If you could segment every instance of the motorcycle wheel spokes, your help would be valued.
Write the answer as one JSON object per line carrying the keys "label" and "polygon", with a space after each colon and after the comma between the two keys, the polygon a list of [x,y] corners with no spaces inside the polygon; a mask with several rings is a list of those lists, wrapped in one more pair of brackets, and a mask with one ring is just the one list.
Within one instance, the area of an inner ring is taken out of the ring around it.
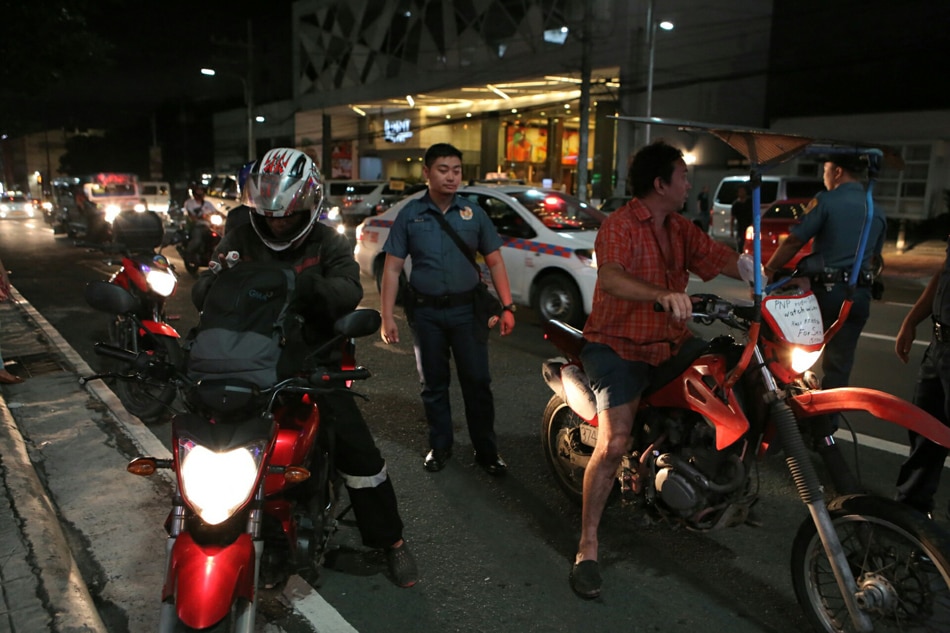
{"label": "motorcycle wheel spokes", "polygon": [[[168,407],[176,397],[175,385],[165,382],[141,379],[134,380],[118,380],[114,387],[115,392],[129,413],[138,417],[145,422],[151,422],[161,419],[168,411]],[[180,367],[183,362],[183,353],[176,340],[168,337],[155,337],[154,342],[148,342],[152,339],[144,338],[139,341],[139,351],[152,351],[160,359]],[[115,344],[126,349],[132,349],[132,342],[130,338],[134,333],[134,324],[130,321],[124,321],[116,324],[116,337]]]}
{"label": "motorcycle wheel spokes", "polygon": [[[890,500],[865,496],[837,499],[829,508],[835,528],[857,584],[861,603],[873,622],[875,632],[884,631],[926,633],[950,630],[950,540],[940,528],[923,517]],[[841,595],[832,569],[810,518],[800,529],[793,545],[792,568],[796,596],[817,631],[839,632],[854,631],[853,624]]]}
{"label": "motorcycle wheel spokes", "polygon": [[545,460],[549,465],[559,486],[571,500],[580,505],[582,500],[584,469],[571,463],[569,455],[571,450],[585,452],[588,456],[593,450],[580,443],[577,431],[583,422],[564,401],[555,395],[550,400],[542,416],[542,444]]}

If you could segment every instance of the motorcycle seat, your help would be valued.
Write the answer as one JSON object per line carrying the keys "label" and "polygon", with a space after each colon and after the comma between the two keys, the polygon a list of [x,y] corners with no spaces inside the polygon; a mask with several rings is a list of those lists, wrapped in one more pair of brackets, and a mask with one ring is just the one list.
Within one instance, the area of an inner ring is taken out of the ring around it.
{"label": "motorcycle seat", "polygon": [[560,321],[554,320],[544,322],[543,329],[545,339],[550,340],[555,346],[566,354],[572,360],[579,360],[579,355],[586,342],[582,331]]}

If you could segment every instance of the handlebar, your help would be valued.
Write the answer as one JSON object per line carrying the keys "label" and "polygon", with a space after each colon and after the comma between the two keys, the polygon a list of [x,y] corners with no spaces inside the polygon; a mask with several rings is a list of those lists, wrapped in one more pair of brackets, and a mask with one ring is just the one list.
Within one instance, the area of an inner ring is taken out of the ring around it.
{"label": "handlebar", "polygon": [[[706,325],[718,320],[732,327],[747,330],[750,322],[755,319],[757,309],[755,305],[739,305],[715,295],[701,293],[690,295],[694,307],[691,317],[694,321]],[[663,306],[655,301],[652,308],[656,312],[665,312]]]}

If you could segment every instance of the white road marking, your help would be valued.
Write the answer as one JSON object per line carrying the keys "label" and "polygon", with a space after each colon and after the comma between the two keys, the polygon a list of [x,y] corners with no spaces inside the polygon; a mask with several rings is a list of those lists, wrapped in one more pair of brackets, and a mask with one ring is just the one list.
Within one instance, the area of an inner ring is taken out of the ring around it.
{"label": "white road marking", "polygon": [[351,625],[305,581],[298,576],[294,575],[287,581],[282,595],[288,600],[295,610],[310,622],[318,633],[359,633],[356,629]]}
{"label": "white road marking", "polygon": [[[860,445],[869,447],[886,452],[904,457],[907,457],[909,450],[909,446],[860,433],[854,433]],[[839,429],[834,436],[838,441],[845,441],[851,443],[854,438],[849,430]],[[944,468],[950,468],[950,462],[945,462]]]}
{"label": "white road marking", "polygon": [[[894,342],[896,342],[896,337],[888,335],[884,335],[866,332],[862,332],[860,336],[880,340],[884,340]],[[929,340],[914,340],[912,344],[920,345],[925,347],[929,345]]]}

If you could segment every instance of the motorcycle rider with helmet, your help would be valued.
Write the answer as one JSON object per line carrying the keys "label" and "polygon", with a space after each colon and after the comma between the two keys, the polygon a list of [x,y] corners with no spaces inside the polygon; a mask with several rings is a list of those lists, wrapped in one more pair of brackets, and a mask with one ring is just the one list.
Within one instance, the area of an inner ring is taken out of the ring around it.
{"label": "motorcycle rider with helmet", "polygon": [[202,251],[202,245],[209,231],[207,224],[203,225],[201,223],[217,211],[211,201],[205,200],[205,187],[200,183],[194,183],[190,188],[191,196],[183,205],[186,218],[189,240],[186,250],[186,256],[190,259],[197,257]]}
{"label": "motorcycle rider with helmet", "polygon": [[[304,319],[304,344],[314,349],[327,339],[335,320],[356,308],[363,296],[359,269],[347,239],[330,228],[317,222],[325,191],[324,181],[312,159],[301,151],[290,148],[276,148],[267,152],[253,167],[242,190],[242,203],[250,207],[249,222],[227,230],[213,257],[226,266],[226,253],[237,251],[242,261],[271,262],[292,266],[297,273],[296,292],[290,308]],[[334,393],[321,396],[320,408],[334,431],[334,460],[348,492],[364,545],[386,551],[389,568],[396,585],[409,588],[417,582],[417,566],[402,536],[403,525],[398,512],[396,496],[385,462],[351,393]],[[204,298],[217,275],[210,269],[202,272],[193,289],[193,302],[200,311]]]}

